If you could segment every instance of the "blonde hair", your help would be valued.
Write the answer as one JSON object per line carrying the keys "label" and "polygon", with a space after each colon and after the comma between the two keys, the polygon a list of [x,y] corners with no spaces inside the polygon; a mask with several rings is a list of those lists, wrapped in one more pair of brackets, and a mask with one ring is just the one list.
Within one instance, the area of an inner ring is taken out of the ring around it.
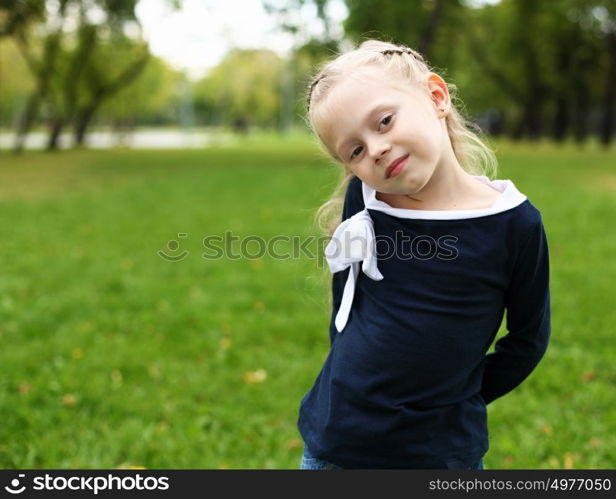
{"label": "blonde hair", "polygon": [[[376,40],[365,40],[358,48],[340,55],[322,65],[308,88],[307,97],[307,109],[308,125],[318,138],[323,151],[343,166],[341,178],[330,199],[320,206],[315,215],[315,224],[330,237],[339,222],[345,192],[350,181],[354,175],[345,167],[344,163],[327,145],[319,133],[318,126],[328,115],[328,106],[324,104],[326,97],[333,86],[344,78],[354,75],[358,69],[370,66],[383,69],[399,80],[419,86],[425,82],[432,71],[419,53],[405,46]],[[454,105],[454,99],[461,109],[463,107],[456,94],[457,88],[453,83],[447,83],[452,104],[446,119],[447,130],[455,156],[464,170],[473,175],[485,175],[491,179],[496,173],[496,158],[493,151],[480,139],[481,132],[478,126],[466,119]]]}

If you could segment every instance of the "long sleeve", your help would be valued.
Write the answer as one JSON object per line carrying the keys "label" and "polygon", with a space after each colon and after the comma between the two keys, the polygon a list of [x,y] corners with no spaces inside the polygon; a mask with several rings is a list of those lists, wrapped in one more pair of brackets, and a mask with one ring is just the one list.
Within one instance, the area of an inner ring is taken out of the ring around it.
{"label": "long sleeve", "polygon": [[540,216],[517,257],[510,285],[505,297],[507,335],[497,341],[494,352],[487,355],[485,359],[485,367],[481,390],[481,394],[487,404],[517,387],[535,368],[546,351],[550,336],[550,323],[549,258],[547,240]]}

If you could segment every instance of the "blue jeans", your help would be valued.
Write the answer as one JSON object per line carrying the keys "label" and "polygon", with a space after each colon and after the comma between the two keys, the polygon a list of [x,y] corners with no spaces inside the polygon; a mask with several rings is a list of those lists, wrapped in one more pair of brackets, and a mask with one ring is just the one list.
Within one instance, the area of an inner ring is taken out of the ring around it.
{"label": "blue jeans", "polygon": [[[309,451],[305,444],[302,458],[300,466],[300,469],[305,470],[331,470],[344,469],[334,464],[314,457]],[[478,462],[466,469],[475,470],[483,470],[483,460],[481,457]]]}

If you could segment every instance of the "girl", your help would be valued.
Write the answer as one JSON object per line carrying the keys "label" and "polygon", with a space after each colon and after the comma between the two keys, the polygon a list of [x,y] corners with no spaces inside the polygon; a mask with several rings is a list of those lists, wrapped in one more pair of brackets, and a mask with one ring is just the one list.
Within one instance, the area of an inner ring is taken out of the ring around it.
{"label": "girl", "polygon": [[[488,449],[486,405],[515,388],[532,372],[546,350],[550,334],[550,305],[548,248],[540,213],[510,180],[491,180],[486,176],[495,162],[492,152],[480,141],[452,104],[449,85],[430,69],[420,54],[406,47],[370,40],[325,65],[308,89],[308,119],[322,146],[342,167],[346,175],[336,192],[345,192],[341,221],[324,252],[333,275],[333,310],[330,327],[330,352],[311,390],[302,398],[297,425],[305,443],[301,469],[372,468],[423,468],[482,469],[482,458]],[[497,341],[494,352],[486,355],[506,312],[507,335]],[[336,195],[318,213],[322,222],[336,207]]]}

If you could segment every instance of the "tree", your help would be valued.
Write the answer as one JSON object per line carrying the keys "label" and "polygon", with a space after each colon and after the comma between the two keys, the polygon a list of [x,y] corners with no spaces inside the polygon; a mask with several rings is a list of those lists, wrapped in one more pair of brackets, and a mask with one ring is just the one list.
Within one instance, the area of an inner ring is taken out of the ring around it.
{"label": "tree", "polygon": [[606,74],[603,95],[603,114],[600,127],[600,135],[601,141],[604,146],[610,145],[612,136],[614,132],[616,107],[616,0],[605,0],[602,6],[594,7],[593,12],[600,24],[600,31],[604,34],[605,46],[604,53],[607,59],[605,63],[606,69]]}
{"label": "tree", "polygon": [[[74,144],[80,146],[84,144],[86,130],[103,103],[132,82],[143,72],[149,59],[150,55],[146,44],[135,42],[120,34],[100,44],[92,55],[84,64],[81,92],[66,96],[65,102],[67,114],[73,126]],[[70,83],[67,78],[66,83],[68,89]],[[71,98],[76,98],[76,100],[67,100]]]}
{"label": "tree", "polygon": [[[394,0],[345,0],[349,12],[340,41],[345,38],[357,43],[370,37],[405,44],[417,49],[425,56],[433,70],[458,87],[462,98],[475,115],[484,114],[498,118],[498,127],[516,139],[527,138],[534,140],[547,135],[560,142],[572,134],[580,143],[592,132],[598,132],[604,145],[610,144],[616,122],[616,0],[553,0],[549,2],[536,2],[532,0],[502,0],[498,3],[481,5],[465,0],[416,0],[405,2]],[[274,4],[276,10],[286,12],[312,3],[327,25],[326,8],[327,0],[296,0],[282,3],[270,0],[265,4]],[[301,26],[291,25],[289,31],[301,32]]]}
{"label": "tree", "polygon": [[[31,40],[33,30],[30,21],[35,18],[38,20],[43,17],[43,13],[45,2],[41,2],[43,9],[37,9],[34,15],[31,10],[27,10],[14,21],[10,21],[12,15],[8,13],[6,32],[12,35],[16,41],[21,53],[31,72],[35,83],[34,88],[28,99],[25,110],[18,125],[14,149],[17,153],[23,149],[26,135],[38,114],[40,105],[47,96],[50,89],[50,82],[55,69],[55,65],[62,34],[62,25],[55,19],[44,27],[42,37],[41,50]],[[67,8],[68,0],[60,0],[58,4],[57,13],[60,18],[64,16]],[[9,0],[5,3],[9,8],[22,12],[19,0]]]}
{"label": "tree", "polygon": [[395,0],[345,0],[350,13],[344,23],[346,35],[355,41],[360,41],[368,37],[384,38],[416,48],[426,58],[448,67],[453,63],[455,55],[455,43],[444,44],[439,41],[445,39],[452,43],[459,33],[459,26],[465,11],[463,4],[458,0],[435,0],[402,2]]}
{"label": "tree", "polygon": [[[140,32],[140,26],[134,12],[136,0],[58,0],[54,2],[31,2],[44,8],[36,10],[37,16],[27,11],[16,19],[11,11],[2,15],[4,30],[14,37],[31,72],[35,83],[18,128],[15,150],[21,151],[26,134],[38,115],[42,103],[46,106],[50,131],[48,149],[57,148],[58,137],[65,126],[73,125],[75,144],[82,144],[88,126],[103,102],[137,77],[144,68],[149,56],[147,45],[140,40],[140,34],[134,39],[126,35],[127,30]],[[116,59],[124,59],[125,66],[110,65],[107,55],[113,45]],[[1,0],[5,4],[18,9],[23,2],[16,0]],[[32,24],[18,19],[32,19],[36,17],[39,22],[35,30]],[[132,59],[124,57],[123,50],[132,55]]]}
{"label": "tree", "polygon": [[196,84],[195,92],[198,108],[209,112],[210,119],[226,125],[243,122],[268,126],[276,125],[280,110],[280,88],[282,61],[278,55],[268,50],[251,50],[235,49],[228,53],[224,60],[205,77]]}
{"label": "tree", "polygon": [[[146,64],[149,57],[147,46],[144,42],[130,38],[124,33],[127,26],[140,28],[134,13],[135,0],[120,2],[116,0],[99,0],[97,4],[83,0],[75,2],[77,29],[65,51],[66,66],[58,74],[56,92],[50,97],[50,131],[48,149],[55,149],[61,130],[68,124],[72,125],[74,144],[80,146],[84,144],[86,131],[96,113],[104,102],[140,75]],[[97,22],[91,20],[90,10],[97,7],[101,19]]]}
{"label": "tree", "polygon": [[177,122],[177,117],[173,114],[179,103],[178,89],[186,77],[180,72],[170,68],[165,61],[155,56],[151,56],[142,73],[137,79],[117,92],[114,96],[103,103],[97,115],[96,121],[111,124],[114,128],[123,129],[132,127],[138,124],[157,124],[173,122]]}
{"label": "tree", "polygon": [[44,18],[45,4],[45,0],[31,0],[27,1],[19,0],[0,0],[0,38],[11,36],[23,31],[27,26],[33,22],[42,20]]}
{"label": "tree", "polygon": [[32,77],[12,39],[8,37],[0,40],[0,127],[6,126],[11,127],[15,126],[15,117],[21,114],[24,108],[33,86]]}

